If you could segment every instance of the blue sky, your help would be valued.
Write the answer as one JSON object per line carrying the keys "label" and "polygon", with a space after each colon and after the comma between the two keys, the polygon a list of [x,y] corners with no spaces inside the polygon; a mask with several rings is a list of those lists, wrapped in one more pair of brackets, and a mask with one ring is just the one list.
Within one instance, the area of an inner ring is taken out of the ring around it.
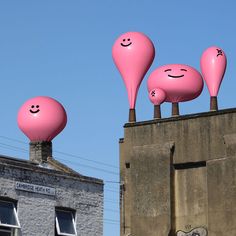
{"label": "blue sky", "polygon": [[[119,148],[118,144],[119,138],[123,137],[123,126],[128,117],[128,101],[126,91],[122,80],[112,60],[111,49],[114,42],[120,34],[130,31],[141,31],[150,37],[156,47],[156,57],[139,90],[136,109],[138,121],[153,119],[153,107],[148,98],[146,84],[147,76],[158,66],[174,63],[187,64],[200,70],[200,58],[203,51],[210,46],[217,45],[225,51],[228,61],[226,73],[218,96],[220,109],[235,107],[236,49],[236,39],[235,28],[236,16],[235,11],[236,5],[235,1],[205,0],[192,1],[186,0],[173,1],[147,0],[119,0],[115,1],[109,0],[64,1],[60,0],[21,1],[1,0],[0,5],[0,78],[1,83],[0,104],[1,109],[0,138],[0,154],[27,159],[28,155],[28,140],[17,127],[16,118],[18,110],[25,101],[32,97],[40,95],[50,96],[61,102],[67,111],[68,123],[64,131],[53,141],[54,157],[85,175],[101,178],[105,180],[104,236],[119,236],[119,192],[119,184],[110,182],[119,182]],[[185,114],[209,111],[209,94],[206,85],[200,97],[193,101],[180,104],[180,113]],[[171,104],[163,104],[162,111],[164,117],[169,117],[171,112]],[[63,155],[61,151],[71,155]],[[107,164],[101,166],[98,162]]]}

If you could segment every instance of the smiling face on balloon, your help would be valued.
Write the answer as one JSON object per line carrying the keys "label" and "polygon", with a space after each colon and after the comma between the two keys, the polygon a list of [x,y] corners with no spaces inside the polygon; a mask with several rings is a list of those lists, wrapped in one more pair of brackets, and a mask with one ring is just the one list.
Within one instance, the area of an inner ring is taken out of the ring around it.
{"label": "smiling face on balloon", "polygon": [[186,68],[186,66],[185,65],[179,66],[181,65],[169,65],[171,66],[166,66],[168,67],[167,69],[163,69],[163,70],[165,74],[166,77],[166,75],[170,78],[176,79],[177,78],[181,78],[187,75],[188,76],[187,72],[191,73],[191,74],[195,72],[190,68]]}
{"label": "smiling face on balloon", "polygon": [[194,80],[201,76],[199,72],[192,67],[182,64],[170,64],[158,68],[156,71],[156,76],[158,80],[161,80],[168,81],[172,80],[172,83],[181,84],[184,86],[184,82],[186,82]]}
{"label": "smiling face on balloon", "polygon": [[128,33],[121,35],[116,41],[113,47],[115,51],[115,48],[125,49],[129,49],[131,48],[127,48],[131,46],[133,42],[131,41],[131,37],[134,38],[135,38],[135,35],[133,33],[129,32]]}
{"label": "smiling face on balloon", "polygon": [[19,128],[22,130],[31,141],[51,141],[56,135],[62,131],[66,124],[67,120],[66,112],[61,104],[55,100],[49,97],[39,96],[41,97],[36,97],[29,100],[23,104],[18,113],[18,117],[17,119]]}
{"label": "smiling face on balloon", "polygon": [[32,105],[30,110],[29,111],[33,114],[35,114],[39,112],[40,111],[39,106],[39,105],[34,106],[36,105]]}
{"label": "smiling face on balloon", "polygon": [[127,47],[131,45],[132,43],[130,38],[126,38],[128,39],[124,38],[121,43],[120,43],[122,47]]}
{"label": "smiling face on balloon", "polygon": [[26,119],[36,119],[42,120],[51,119],[53,115],[53,113],[56,113],[58,108],[60,107],[58,102],[52,98],[46,97],[40,96],[42,97],[36,97],[29,100],[22,106],[22,112],[26,113],[24,114]]}
{"label": "smiling face on balloon", "polygon": [[138,32],[128,32],[124,34],[123,34],[118,38],[113,46],[113,52],[113,56],[115,56],[114,54],[118,54],[127,52],[129,53],[131,49],[133,51],[131,52],[137,55],[141,53],[146,51],[151,52],[152,55],[154,47],[152,43],[148,37],[142,33]]}
{"label": "smiling face on balloon", "polygon": [[162,89],[166,94],[165,101],[170,102],[179,102],[191,100],[199,96],[202,90],[203,86],[203,80],[201,74],[197,70],[190,66],[182,64],[171,64],[163,66],[158,68],[152,72],[148,79],[148,90],[149,92],[155,89]]}
{"label": "smiling face on balloon", "polygon": [[114,62],[120,73],[127,89],[130,108],[134,108],[135,106],[137,93],[141,82],[152,63],[155,55],[155,51],[154,46],[152,42],[145,34],[138,32],[128,32],[118,37],[114,44],[112,48],[112,55]]}

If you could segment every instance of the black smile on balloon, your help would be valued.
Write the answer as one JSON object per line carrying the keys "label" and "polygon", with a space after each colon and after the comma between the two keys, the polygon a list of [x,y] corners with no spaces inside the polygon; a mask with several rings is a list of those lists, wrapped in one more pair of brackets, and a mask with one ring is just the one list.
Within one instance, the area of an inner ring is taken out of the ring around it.
{"label": "black smile on balloon", "polygon": [[[172,75],[168,74],[168,77],[175,78],[180,78],[184,76],[184,74],[178,75]],[[163,72],[167,72],[173,70],[171,69],[167,69]],[[181,69],[179,70],[187,72],[187,70],[185,69]]]}
{"label": "black smile on balloon", "polygon": [[[34,114],[38,113],[40,110],[38,109],[39,107],[39,105],[35,105],[37,106],[32,105],[30,110],[29,111]],[[37,108],[35,111],[35,106]]]}
{"label": "black smile on balloon", "polygon": [[130,46],[132,43],[131,41],[130,43],[130,38],[127,39],[128,43],[126,45],[125,41],[126,43],[126,39],[123,39],[123,42],[125,43],[121,43],[121,46],[126,47]]}
{"label": "black smile on balloon", "polygon": [[175,75],[177,76],[173,75],[169,75],[168,73],[168,77],[175,78],[180,78],[184,76],[183,74],[181,75]]}

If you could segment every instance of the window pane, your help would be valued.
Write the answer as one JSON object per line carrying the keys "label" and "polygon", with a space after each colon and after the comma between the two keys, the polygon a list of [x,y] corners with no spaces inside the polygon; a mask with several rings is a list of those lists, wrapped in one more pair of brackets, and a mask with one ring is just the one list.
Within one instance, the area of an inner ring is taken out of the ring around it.
{"label": "window pane", "polygon": [[0,223],[3,224],[13,225],[17,225],[16,219],[14,213],[14,207],[13,203],[0,201]]}
{"label": "window pane", "polygon": [[7,232],[3,231],[5,232],[1,231],[1,228],[0,230],[0,235],[3,236],[11,236],[11,232]]}
{"label": "window pane", "polygon": [[0,229],[0,235],[3,236],[11,236],[11,232],[2,232]]}
{"label": "window pane", "polygon": [[1,227],[0,225],[0,235],[3,236],[11,236],[11,230],[10,229],[6,227]]}
{"label": "window pane", "polygon": [[70,212],[62,211],[58,211],[57,209],[56,214],[59,226],[60,232],[60,233],[75,234],[75,230],[73,222],[73,214]]}

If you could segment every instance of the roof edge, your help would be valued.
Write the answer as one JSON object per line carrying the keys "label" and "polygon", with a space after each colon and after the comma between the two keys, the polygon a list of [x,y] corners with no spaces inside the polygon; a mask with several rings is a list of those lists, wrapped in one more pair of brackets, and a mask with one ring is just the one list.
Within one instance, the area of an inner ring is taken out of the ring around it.
{"label": "roof edge", "polygon": [[53,174],[62,176],[70,178],[74,178],[78,179],[83,182],[88,182],[97,184],[104,185],[104,180],[93,177],[90,177],[82,175],[70,168],[64,164],[56,160],[52,157],[47,158],[49,159],[48,164],[49,164],[56,168],[57,169],[52,169],[46,168],[37,163],[31,161],[8,156],[0,155],[0,163],[17,168],[32,170],[47,174]]}
{"label": "roof edge", "polygon": [[221,115],[231,113],[236,113],[236,108],[230,108],[228,109],[221,109],[223,110],[205,112],[189,114],[185,115],[180,115],[178,116],[165,118],[142,121],[130,123],[126,123],[124,126],[124,128],[128,128],[133,127],[147,125],[161,123],[177,121],[183,120],[192,119],[200,117],[205,117]]}

